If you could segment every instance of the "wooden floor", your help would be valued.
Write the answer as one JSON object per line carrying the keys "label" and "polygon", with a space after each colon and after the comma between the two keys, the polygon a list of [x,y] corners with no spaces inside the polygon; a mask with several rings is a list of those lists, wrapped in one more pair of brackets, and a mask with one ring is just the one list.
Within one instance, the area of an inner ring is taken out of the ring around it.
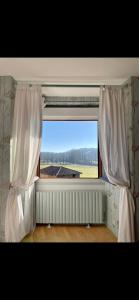
{"label": "wooden floor", "polygon": [[24,238],[22,242],[74,242],[117,242],[117,239],[109,229],[105,226],[94,226],[94,225],[89,228],[85,228],[87,227],[82,225],[80,226],[66,225],[52,225],[49,229],[47,225],[37,225],[35,231]]}

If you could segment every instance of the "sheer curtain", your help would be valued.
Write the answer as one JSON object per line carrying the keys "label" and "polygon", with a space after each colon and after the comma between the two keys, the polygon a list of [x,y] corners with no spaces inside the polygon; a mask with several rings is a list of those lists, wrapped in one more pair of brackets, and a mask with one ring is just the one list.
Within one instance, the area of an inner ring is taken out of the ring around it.
{"label": "sheer curtain", "polygon": [[125,115],[125,96],[124,91],[122,87],[114,87],[110,86],[103,89],[103,86],[100,90],[100,97],[99,120],[99,136],[100,152],[105,172],[110,182],[120,187],[119,212],[119,223],[118,242],[134,242],[135,239],[134,234],[134,210],[135,212],[134,201],[130,190],[129,167],[128,153],[127,134],[127,127]]}
{"label": "sheer curtain", "polygon": [[6,207],[5,226],[5,240],[8,242],[17,242],[21,241],[24,236],[28,233],[28,229],[32,225],[28,223],[32,221],[25,218],[23,214],[23,210],[21,196],[21,191],[26,190],[33,183],[36,171],[39,158],[40,151],[41,135],[41,121],[42,107],[41,86],[32,86],[19,84],[17,85],[15,101],[13,123],[11,141],[11,185],[10,190],[8,196]]}

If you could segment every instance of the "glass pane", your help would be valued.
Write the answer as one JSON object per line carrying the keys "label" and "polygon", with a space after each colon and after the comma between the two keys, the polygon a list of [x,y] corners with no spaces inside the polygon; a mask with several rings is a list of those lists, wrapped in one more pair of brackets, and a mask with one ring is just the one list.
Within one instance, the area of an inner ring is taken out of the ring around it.
{"label": "glass pane", "polygon": [[98,126],[97,121],[42,121],[42,139],[40,161],[40,178],[98,178]]}

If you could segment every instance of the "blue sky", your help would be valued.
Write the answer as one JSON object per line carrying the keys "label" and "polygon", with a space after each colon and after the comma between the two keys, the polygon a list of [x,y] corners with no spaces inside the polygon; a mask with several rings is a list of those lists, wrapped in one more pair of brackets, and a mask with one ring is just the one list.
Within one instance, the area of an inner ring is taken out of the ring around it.
{"label": "blue sky", "polygon": [[41,152],[63,152],[71,149],[86,148],[97,148],[98,144],[97,129],[97,121],[43,121],[42,130],[42,139]]}

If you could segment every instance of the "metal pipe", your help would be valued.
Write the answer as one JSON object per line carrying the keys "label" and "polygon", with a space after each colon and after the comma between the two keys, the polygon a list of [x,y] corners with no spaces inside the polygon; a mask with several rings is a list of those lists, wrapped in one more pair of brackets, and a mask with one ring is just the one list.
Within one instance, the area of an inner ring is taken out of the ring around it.
{"label": "metal pipe", "polygon": [[78,87],[83,88],[93,88],[91,87],[96,88],[100,88],[101,86],[105,86],[103,85],[90,85],[86,84],[88,85],[82,84],[84,85],[77,84],[73,85],[75,84],[43,84],[42,82],[42,84],[35,82],[34,83],[28,82],[18,81],[20,82],[16,82],[16,86],[18,83],[29,84],[27,85],[31,86],[39,84],[42,86],[40,87],[64,87],[62,88],[66,87],[67,88],[71,87],[75,88],[73,87],[78,88],[76,87],[80,88]]}
{"label": "metal pipe", "polygon": [[89,88],[88,87],[100,88],[101,85],[73,85],[71,84],[69,85],[65,84],[67,85],[59,84],[43,84],[40,86],[45,87],[80,87],[87,88],[85,87]]}

